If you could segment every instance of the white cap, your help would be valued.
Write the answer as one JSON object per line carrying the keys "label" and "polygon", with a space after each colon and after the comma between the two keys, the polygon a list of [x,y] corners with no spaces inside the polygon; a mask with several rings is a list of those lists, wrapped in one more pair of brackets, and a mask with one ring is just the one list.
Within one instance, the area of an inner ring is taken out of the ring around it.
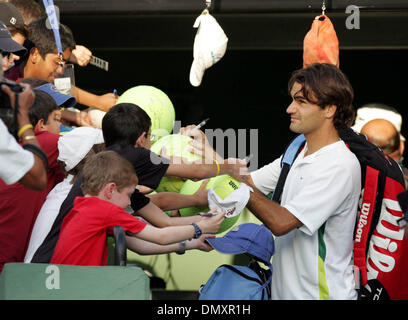
{"label": "white cap", "polygon": [[387,120],[392,123],[400,134],[401,139],[405,141],[405,138],[401,135],[402,117],[398,112],[387,106],[383,108],[381,104],[371,104],[373,105],[368,105],[360,107],[357,111],[356,119],[354,124],[351,128],[356,131],[360,132],[363,126],[368,122],[375,119],[383,119]]}
{"label": "white cap", "polygon": [[59,139],[58,144],[59,153],[58,160],[65,162],[65,170],[69,171],[75,167],[87,154],[95,144],[105,143],[104,142],[102,131],[103,130],[90,127],[78,127],[68,132]]}
{"label": "white cap", "polygon": [[197,88],[201,83],[205,70],[209,68],[220,60],[224,55],[226,51],[228,39],[223,30],[218,23],[215,18],[211,16],[211,15],[206,8],[199,17],[198,16],[193,27],[198,29],[195,37],[193,54],[194,58],[190,71],[190,83]]}

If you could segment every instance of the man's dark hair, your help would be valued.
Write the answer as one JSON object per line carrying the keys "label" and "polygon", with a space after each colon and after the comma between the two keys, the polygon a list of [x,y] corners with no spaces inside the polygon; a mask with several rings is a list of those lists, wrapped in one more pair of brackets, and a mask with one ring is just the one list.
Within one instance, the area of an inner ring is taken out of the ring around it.
{"label": "man's dark hair", "polygon": [[8,29],[12,37],[19,33],[24,36],[25,39],[29,38],[30,34],[30,29],[25,25],[17,25],[15,26],[11,25],[6,27],[8,28]]}
{"label": "man's dark hair", "polygon": [[321,63],[315,63],[305,68],[301,69],[294,72],[289,80],[288,87],[289,93],[296,82],[302,86],[301,91],[305,99],[309,102],[317,105],[323,108],[330,105],[336,105],[337,109],[333,119],[334,127],[338,130],[349,127],[354,123],[355,115],[355,111],[352,104],[354,97],[354,91],[347,77],[335,66],[331,64]]}
{"label": "man's dark hair", "polygon": [[102,122],[102,129],[106,147],[116,144],[118,144],[123,147],[127,145],[135,145],[136,141],[144,132],[148,133],[151,126],[151,119],[144,110],[135,104],[127,103],[122,103],[114,106],[104,115]]}
{"label": "man's dark hair", "polygon": [[[43,59],[45,59],[45,56],[50,53],[58,53],[53,32],[53,30],[46,25],[47,18],[43,18],[33,22],[29,24],[30,31],[31,33],[29,39],[34,45],[37,48]],[[59,30],[61,41],[62,47],[63,52],[69,47],[72,51],[75,47],[75,42],[71,30],[66,26],[59,24],[60,26]]]}
{"label": "man's dark hair", "polygon": [[25,24],[28,24],[34,21],[46,16],[45,10],[44,9],[42,5],[33,0],[9,0],[10,3],[17,7],[23,17]]}
{"label": "man's dark hair", "polygon": [[37,124],[39,120],[43,119],[45,124],[47,123],[49,115],[55,110],[59,109],[59,108],[54,99],[47,93],[43,91],[39,90],[34,90],[35,96],[34,103],[30,108],[28,113],[30,122],[34,127]]}

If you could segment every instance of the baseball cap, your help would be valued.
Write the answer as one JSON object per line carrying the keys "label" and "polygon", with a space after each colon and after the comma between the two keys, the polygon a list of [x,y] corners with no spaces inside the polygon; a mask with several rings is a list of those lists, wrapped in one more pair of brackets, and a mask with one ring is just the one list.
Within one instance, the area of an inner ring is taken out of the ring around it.
{"label": "baseball cap", "polygon": [[101,129],[97,129],[92,127],[76,127],[59,138],[58,143],[58,147],[59,153],[58,160],[65,162],[65,170],[69,171],[75,167],[87,154],[90,151],[94,144],[104,143],[103,135]]}
{"label": "baseball cap", "polygon": [[22,46],[12,39],[11,35],[6,25],[0,20],[0,49],[1,51],[10,52],[15,54],[21,56],[26,52],[26,48]]}
{"label": "baseball cap", "polygon": [[21,14],[17,8],[12,4],[8,2],[0,2],[0,21],[1,21],[7,26],[24,26],[24,20]]}
{"label": "baseball cap", "polygon": [[193,55],[194,59],[190,71],[190,83],[197,88],[201,83],[205,70],[209,68],[220,60],[224,55],[226,51],[228,39],[223,30],[213,16],[205,9],[199,17],[195,20],[194,28],[198,28],[194,42]]}
{"label": "baseball cap", "polygon": [[275,251],[273,235],[270,230],[263,225],[252,223],[246,223],[235,226],[226,234],[222,237],[214,238],[207,238],[206,240],[213,248],[222,253],[231,254],[236,254],[247,253],[268,265],[270,265],[270,261]]}
{"label": "baseball cap", "polygon": [[376,103],[368,104],[361,107],[357,109],[357,113],[355,123],[351,128],[356,131],[360,132],[363,126],[368,122],[375,119],[383,119],[387,120],[392,123],[400,134],[400,138],[405,141],[405,138],[401,135],[402,117],[400,113],[395,109],[387,105]]}
{"label": "baseball cap", "polygon": [[58,106],[63,106],[61,107],[69,108],[75,106],[77,102],[75,97],[74,97],[70,95],[60,93],[58,89],[53,84],[49,83],[42,85],[35,88],[35,90],[40,90],[45,92],[52,96],[53,98],[56,102]]}

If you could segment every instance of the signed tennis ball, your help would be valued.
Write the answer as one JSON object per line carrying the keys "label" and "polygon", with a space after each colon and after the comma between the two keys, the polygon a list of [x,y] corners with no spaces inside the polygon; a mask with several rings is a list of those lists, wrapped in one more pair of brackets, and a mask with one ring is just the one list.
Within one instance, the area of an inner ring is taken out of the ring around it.
{"label": "signed tennis ball", "polygon": [[140,85],[129,89],[122,94],[117,100],[116,104],[123,103],[132,103],[137,105],[145,111],[150,117],[152,124],[151,128],[152,134],[152,143],[156,142],[159,138],[172,133],[175,119],[175,112],[173,104],[167,95],[162,91],[152,86],[144,85]]}
{"label": "signed tennis ball", "polygon": [[[228,175],[221,175],[216,177],[210,178],[206,186],[207,191],[211,188],[214,190],[221,199],[225,199],[230,193],[239,188],[240,182]],[[187,180],[183,185],[179,193],[189,195],[194,194],[200,187],[204,180],[197,181]],[[207,212],[210,210],[209,207],[203,206],[205,207],[195,207],[183,208],[179,210],[181,216],[192,216],[197,214],[201,212]],[[233,226],[237,222],[239,218],[241,213],[230,218],[226,217],[222,223],[217,233],[218,234],[223,232],[227,230]]]}

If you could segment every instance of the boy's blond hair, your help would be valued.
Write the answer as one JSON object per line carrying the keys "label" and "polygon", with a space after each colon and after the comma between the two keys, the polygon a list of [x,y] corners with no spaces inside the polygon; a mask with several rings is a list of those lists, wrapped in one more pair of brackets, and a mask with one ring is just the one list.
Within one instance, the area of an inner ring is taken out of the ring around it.
{"label": "boy's blond hair", "polygon": [[83,193],[95,196],[102,190],[105,185],[112,182],[116,184],[118,190],[120,191],[124,188],[129,186],[138,184],[138,178],[131,163],[120,155],[113,151],[103,151],[88,158],[83,169],[83,176],[81,186]]}

